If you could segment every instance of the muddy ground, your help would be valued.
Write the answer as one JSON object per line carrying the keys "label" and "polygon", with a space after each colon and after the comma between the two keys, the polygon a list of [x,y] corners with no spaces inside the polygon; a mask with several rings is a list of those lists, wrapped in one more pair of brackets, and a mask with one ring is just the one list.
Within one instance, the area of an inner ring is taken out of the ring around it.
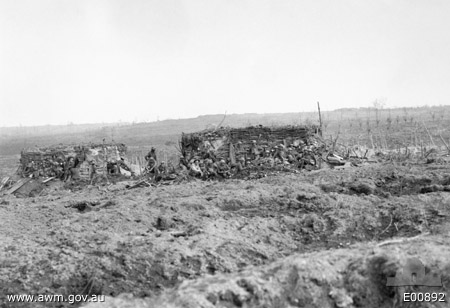
{"label": "muddy ground", "polygon": [[[69,303],[10,303],[6,301],[6,294],[103,294],[107,302],[83,304],[87,307],[374,307],[448,307],[450,280],[450,170],[446,164],[427,164],[419,163],[379,163],[337,170],[327,169],[296,174],[284,173],[255,180],[231,180],[224,182],[193,181],[177,185],[126,190],[124,182],[109,186],[94,186],[70,192],[59,183],[50,184],[41,196],[32,198],[0,197],[0,307],[69,307]],[[424,291],[423,287],[386,287],[387,277],[394,276],[410,256],[417,256],[426,265],[426,272],[440,276],[444,286],[431,291],[445,293],[446,302],[424,303],[406,303],[402,301],[402,292],[417,290]]]}

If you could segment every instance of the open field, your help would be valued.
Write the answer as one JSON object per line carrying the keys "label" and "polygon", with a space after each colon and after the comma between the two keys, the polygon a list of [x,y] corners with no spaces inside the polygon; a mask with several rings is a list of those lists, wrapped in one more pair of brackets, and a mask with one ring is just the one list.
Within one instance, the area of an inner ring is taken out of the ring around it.
{"label": "open field", "polygon": [[[405,155],[399,160],[384,160],[355,167],[278,174],[256,180],[236,180],[209,182],[194,180],[175,185],[126,190],[124,182],[108,186],[92,186],[81,188],[52,181],[42,195],[32,198],[0,197],[0,307],[73,307],[68,303],[12,303],[7,301],[6,294],[106,295],[106,302],[75,305],[92,308],[121,307],[301,307],[334,308],[449,307],[450,269],[450,169],[446,159],[427,161],[426,157],[409,158]],[[407,146],[428,147],[434,144],[444,149],[449,137],[450,107],[409,109],[406,119],[395,120],[404,110],[382,111],[376,116],[373,110],[325,113],[325,138],[334,138],[343,147],[357,144],[377,148],[389,148],[402,153]],[[177,125],[153,127],[154,123],[116,127],[114,140],[129,144],[132,153],[142,155],[152,144],[175,158],[178,132],[205,128],[208,123],[193,119]],[[426,273],[440,277],[443,287],[386,287],[386,281],[412,257],[418,257],[426,266]],[[28,145],[107,138],[108,129],[96,131],[34,136],[27,139]],[[15,139],[7,132],[2,135],[2,176],[13,170],[17,158],[10,151],[23,144],[23,139]],[[441,292],[444,302],[403,303],[403,292]],[[292,124],[298,115],[273,116],[275,122]],[[235,125],[259,124],[254,117],[251,124],[241,115],[242,121]],[[315,121],[314,113],[300,121]],[[213,123],[219,123],[224,116],[216,116]],[[388,117],[395,118],[388,126]],[[231,123],[235,116],[226,117]]]}
{"label": "open field", "polygon": [[0,156],[0,178],[2,178],[14,174],[19,166],[19,163],[20,155],[4,155]]}
{"label": "open field", "polygon": [[[158,147],[176,151],[175,147],[182,132],[188,133],[216,126],[222,122],[222,126],[241,127],[252,125],[260,125],[270,126],[274,125],[318,123],[318,116],[317,112],[301,113],[225,115],[216,115],[200,116],[192,119],[168,120],[155,122],[126,124],[122,123],[103,125],[84,125],[0,128],[0,155],[12,155],[20,153],[21,149],[37,145],[46,146],[61,143],[100,142],[104,139],[108,142],[112,141],[121,142],[137,148],[147,148],[153,145]],[[395,148],[399,146],[426,145],[434,143],[439,146],[444,146],[440,136],[449,144],[450,136],[448,129],[450,125],[450,106],[408,108],[396,109],[377,109],[371,108],[349,109],[322,112],[324,127],[324,137],[336,137],[339,131],[339,142],[350,145],[361,144],[372,146]]]}

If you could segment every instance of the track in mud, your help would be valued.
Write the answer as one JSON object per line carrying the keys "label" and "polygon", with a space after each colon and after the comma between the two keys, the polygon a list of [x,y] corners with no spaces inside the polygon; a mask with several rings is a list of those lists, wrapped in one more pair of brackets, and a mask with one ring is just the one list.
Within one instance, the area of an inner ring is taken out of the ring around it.
{"label": "track in mud", "polygon": [[[448,175],[443,167],[438,165],[396,166],[380,165],[340,170],[322,170],[296,175],[273,176],[251,181],[235,180],[224,182],[194,182],[173,186],[126,190],[118,183],[111,192],[91,188],[71,193],[59,190],[52,191],[46,196],[24,199],[2,197],[0,209],[1,225],[0,294],[102,294],[115,297],[123,293],[133,294],[133,298],[146,299],[150,302],[164,299],[169,289],[181,290],[181,283],[213,277],[224,283],[227,279],[223,274],[235,276],[242,272],[249,273],[270,270],[277,261],[282,268],[285,257],[301,253],[306,259],[315,254],[327,260],[339,252],[351,258],[368,248],[357,248],[364,243],[371,245],[395,237],[411,237],[431,232],[436,237],[449,235],[450,194],[443,189],[429,193],[423,189],[435,185],[446,186]],[[227,295],[213,296],[207,302],[218,307],[241,307],[246,302],[235,298],[236,292]],[[370,306],[348,293],[356,307],[385,307],[374,302]],[[392,304],[396,295],[388,292],[380,300]],[[291,279],[290,285],[297,285],[302,278],[293,272]],[[302,304],[312,307],[328,307],[316,305],[312,299]],[[247,281],[247,288],[259,288],[257,283]],[[297,303],[285,295],[284,300],[301,307],[301,302]],[[330,307],[338,300],[327,295]],[[304,288],[309,289],[311,281],[304,281]],[[249,299],[248,307],[258,306]],[[3,307],[18,307],[5,303]],[[394,264],[386,273],[392,273]],[[345,286],[333,286],[339,290]]]}

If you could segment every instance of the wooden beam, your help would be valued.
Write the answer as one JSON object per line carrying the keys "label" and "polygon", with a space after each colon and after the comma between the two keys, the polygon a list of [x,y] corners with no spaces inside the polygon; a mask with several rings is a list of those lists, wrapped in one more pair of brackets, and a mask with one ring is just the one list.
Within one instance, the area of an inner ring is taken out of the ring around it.
{"label": "wooden beam", "polygon": [[441,134],[439,134],[439,136],[442,141],[446,147],[449,153],[450,153],[450,149],[446,142],[445,141]]}
{"label": "wooden beam", "polygon": [[31,181],[31,178],[25,178],[18,180],[7,192],[6,190],[6,195],[12,194],[24,185],[30,181]]}
{"label": "wooden beam", "polygon": [[322,120],[321,115],[320,106],[319,102],[317,102],[319,117],[320,128],[319,133],[322,138]]}
{"label": "wooden beam", "polygon": [[436,146],[432,137],[432,136],[429,131],[427,127],[423,121],[422,122],[422,123],[430,139],[432,144],[434,145],[432,146]]}
{"label": "wooden beam", "polygon": [[43,184],[44,182],[44,184],[54,179],[55,179],[55,177],[51,177],[49,178],[48,178],[42,181]]}
{"label": "wooden beam", "polygon": [[4,177],[1,182],[0,186],[0,190],[3,189],[3,188],[9,180],[11,178],[9,177]]}

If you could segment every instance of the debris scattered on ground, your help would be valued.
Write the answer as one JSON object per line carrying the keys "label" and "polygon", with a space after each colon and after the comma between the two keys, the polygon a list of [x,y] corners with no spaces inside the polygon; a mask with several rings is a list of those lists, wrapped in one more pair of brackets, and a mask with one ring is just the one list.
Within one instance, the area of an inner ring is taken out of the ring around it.
{"label": "debris scattered on ground", "polygon": [[[384,286],[382,282],[388,274],[393,276],[407,255],[416,255],[442,277],[444,283],[449,279],[446,235],[450,230],[448,219],[450,213],[448,192],[439,191],[421,193],[423,187],[448,184],[450,177],[445,165],[423,165],[406,166],[383,163],[339,170],[326,169],[309,172],[272,174],[253,180],[237,179],[219,182],[187,181],[179,185],[159,186],[146,189],[103,191],[86,187],[81,192],[49,191],[48,195],[22,199],[19,204],[13,195],[4,195],[0,203],[9,202],[0,207],[0,242],[5,249],[0,251],[0,298],[5,294],[41,294],[45,288],[54,294],[79,294],[85,287],[108,298],[103,307],[113,307],[121,298],[120,308],[142,305],[149,307],[178,307],[191,301],[192,307],[214,306],[238,307],[273,306],[276,302],[292,306],[385,308],[394,306],[396,291]],[[52,186],[60,181],[49,181]]]}
{"label": "debris scattered on ground", "polygon": [[131,189],[141,187],[148,187],[152,186],[152,184],[148,182],[144,179],[142,180],[136,181],[135,183],[131,185],[127,185],[126,187],[127,189]]}
{"label": "debris scattered on ground", "polygon": [[13,193],[23,186],[24,185],[30,181],[31,181],[31,178],[22,178],[24,179],[20,179],[15,183],[12,186],[5,194],[8,195]]}
{"label": "debris scattered on ground", "polygon": [[7,186],[10,181],[10,177],[4,177],[0,183],[0,192],[4,187],[8,187]]}
{"label": "debris scattered on ground", "polygon": [[98,206],[101,202],[99,201],[88,201],[85,200],[81,201],[72,201],[65,207],[75,208],[79,210],[81,212],[92,210],[92,207]]}

